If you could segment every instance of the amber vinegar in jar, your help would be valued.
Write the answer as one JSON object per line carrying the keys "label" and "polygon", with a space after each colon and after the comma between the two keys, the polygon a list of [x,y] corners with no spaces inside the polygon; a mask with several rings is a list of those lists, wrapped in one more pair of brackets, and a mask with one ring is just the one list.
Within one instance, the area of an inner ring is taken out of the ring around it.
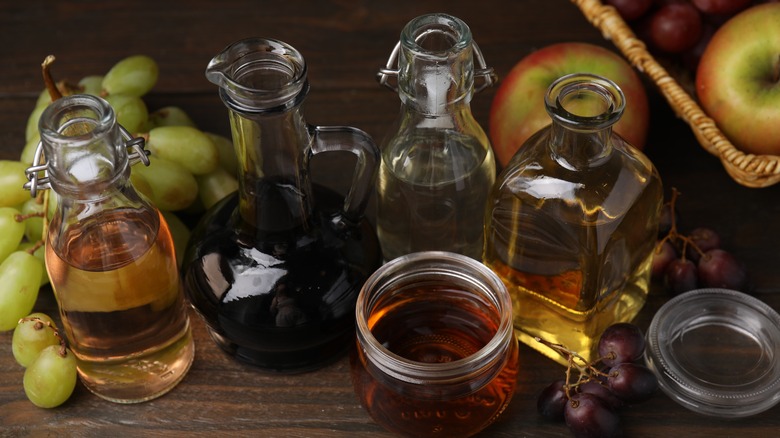
{"label": "amber vinegar in jar", "polygon": [[518,348],[512,332],[510,301],[500,280],[481,264],[465,256],[444,252],[421,252],[398,258],[383,266],[366,283],[358,300],[357,315],[358,325],[357,347],[351,356],[353,385],[360,401],[376,422],[389,430],[407,436],[471,436],[489,426],[506,408],[514,393],[518,366]]}

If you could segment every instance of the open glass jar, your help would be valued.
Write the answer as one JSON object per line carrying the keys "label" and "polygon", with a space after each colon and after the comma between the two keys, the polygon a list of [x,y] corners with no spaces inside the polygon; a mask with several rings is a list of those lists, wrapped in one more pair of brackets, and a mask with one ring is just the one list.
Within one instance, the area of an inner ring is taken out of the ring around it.
{"label": "open glass jar", "polygon": [[356,313],[357,325],[357,347],[351,357],[351,368],[354,388],[361,402],[376,422],[391,431],[408,436],[471,436],[491,424],[507,407],[515,390],[518,362],[518,346],[513,334],[511,303],[507,290],[499,278],[482,264],[468,257],[453,252],[416,252],[394,259],[375,272],[366,282],[358,298]]}

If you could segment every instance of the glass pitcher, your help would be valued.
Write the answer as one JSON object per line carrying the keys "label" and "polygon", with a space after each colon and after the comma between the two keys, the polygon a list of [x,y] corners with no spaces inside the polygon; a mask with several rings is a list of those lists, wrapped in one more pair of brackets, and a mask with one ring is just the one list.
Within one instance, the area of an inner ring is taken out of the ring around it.
{"label": "glass pitcher", "polygon": [[[299,372],[314,369],[333,361],[348,350],[354,338],[354,307],[362,283],[381,263],[382,258],[375,232],[362,215],[375,180],[379,152],[369,136],[358,129],[346,127],[320,127],[306,124],[301,107],[309,89],[306,65],[299,51],[279,40],[254,38],[235,42],[211,60],[206,71],[207,79],[220,87],[219,96],[228,108],[234,144],[239,162],[239,190],[207,211],[191,237],[182,269],[187,297],[205,321],[216,343],[234,357],[268,371]],[[348,151],[357,156],[350,192],[344,198],[310,181],[309,162],[314,155],[330,151]]]}

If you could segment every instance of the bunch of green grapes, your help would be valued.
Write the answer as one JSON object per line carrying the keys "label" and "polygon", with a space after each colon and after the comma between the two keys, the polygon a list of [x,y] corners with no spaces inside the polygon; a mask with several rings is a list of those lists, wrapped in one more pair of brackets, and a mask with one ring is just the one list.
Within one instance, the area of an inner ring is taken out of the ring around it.
{"label": "bunch of green grapes", "polygon": [[12,340],[12,352],[17,362],[25,368],[23,380],[23,386],[25,393],[30,401],[37,406],[44,408],[52,408],[60,405],[66,401],[74,391],[77,379],[77,366],[75,356],[66,345],[55,324],[48,315],[41,313],[33,313],[19,321],[14,330]]}
{"label": "bunch of green grapes", "polygon": [[[147,197],[162,213],[170,227],[179,262],[191,232],[175,213],[199,214],[238,188],[237,161],[231,141],[225,137],[199,129],[185,111],[175,105],[149,111],[143,97],[157,84],[158,64],[149,56],[135,55],[120,60],[104,75],[85,76],[75,85],[62,81],[56,85],[62,95],[89,94],[104,98],[114,109],[118,123],[135,136],[144,136],[150,155],[151,166],[136,165],[131,168],[131,181],[138,191]],[[44,259],[44,216],[51,218],[56,205],[56,193],[42,190],[35,199],[22,186],[27,182],[25,171],[32,163],[39,140],[38,120],[51,101],[49,91],[44,89],[28,119],[25,136],[25,144],[19,160],[0,160],[0,285],[0,331],[18,330],[17,324],[33,311],[40,288],[49,282]],[[54,360],[53,352],[49,362],[52,366],[65,360]],[[37,404],[32,395],[27,391],[31,400]],[[47,367],[42,365],[27,370]],[[25,372],[25,390],[28,385]],[[67,362],[73,357],[69,352]]]}
{"label": "bunch of green grapes", "polygon": [[[185,111],[173,105],[149,112],[142,97],[154,87],[158,78],[158,66],[152,58],[140,54],[121,59],[103,76],[93,75],[84,77],[75,85],[63,81],[56,85],[62,95],[91,94],[106,99],[115,111],[118,123],[136,136],[143,136],[151,153],[151,166],[135,165],[131,171],[131,179],[135,187],[163,212],[171,230],[179,261],[189,236],[189,230],[174,212],[198,214],[237,189],[237,162],[231,141],[222,136],[200,130]],[[23,186],[26,181],[25,169],[31,165],[40,138],[37,128],[42,111],[52,102],[48,91],[43,89],[28,119],[25,137],[26,142],[19,160],[0,160],[0,283],[6,286],[0,290],[0,331],[12,330],[19,319],[29,314],[37,298],[38,288],[49,282],[44,265],[42,243],[44,208],[44,197],[31,198]],[[56,204],[56,194],[48,191],[49,201],[47,214],[50,218]]]}

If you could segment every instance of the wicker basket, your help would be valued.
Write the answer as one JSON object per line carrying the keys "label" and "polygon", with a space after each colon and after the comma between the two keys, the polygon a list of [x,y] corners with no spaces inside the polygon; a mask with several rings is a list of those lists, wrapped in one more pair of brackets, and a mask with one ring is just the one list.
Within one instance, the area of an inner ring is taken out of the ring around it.
{"label": "wicker basket", "polygon": [[690,126],[700,144],[710,153],[720,158],[728,174],[737,182],[748,187],[766,187],[780,182],[780,156],[746,154],[735,147],[716,126],[714,121],[704,113],[698,104],[685,90],[647,50],[645,45],[635,34],[612,6],[602,4],[600,0],[571,0],[597,29],[620,50],[633,66],[653,80],[676,113]]}

